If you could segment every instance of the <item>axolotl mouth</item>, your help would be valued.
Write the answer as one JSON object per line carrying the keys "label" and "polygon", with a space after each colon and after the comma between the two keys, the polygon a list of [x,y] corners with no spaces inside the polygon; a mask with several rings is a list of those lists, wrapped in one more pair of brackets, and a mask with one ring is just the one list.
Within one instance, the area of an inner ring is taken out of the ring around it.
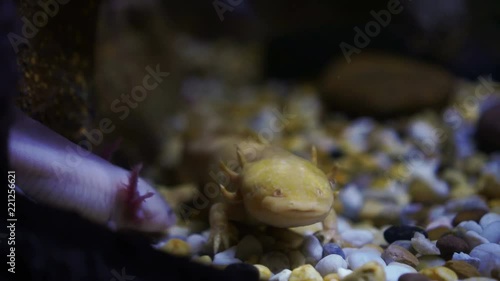
{"label": "axolotl mouth", "polygon": [[322,221],[328,214],[332,206],[326,202],[311,201],[307,202],[298,202],[285,197],[266,196],[262,201],[260,207],[255,210],[249,209],[249,212],[254,213],[256,218],[266,224],[277,227],[284,227],[282,228],[301,226],[313,224]]}

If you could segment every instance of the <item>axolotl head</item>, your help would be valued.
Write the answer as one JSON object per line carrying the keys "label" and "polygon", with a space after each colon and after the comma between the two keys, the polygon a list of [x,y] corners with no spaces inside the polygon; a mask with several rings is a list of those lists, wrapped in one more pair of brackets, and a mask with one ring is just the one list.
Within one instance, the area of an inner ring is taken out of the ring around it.
{"label": "axolotl head", "polygon": [[239,192],[243,201],[246,211],[255,219],[265,224],[277,227],[294,227],[307,225],[322,221],[326,217],[333,206],[334,196],[331,183],[325,174],[311,162],[290,153],[263,158],[257,161],[243,164],[240,181]]}

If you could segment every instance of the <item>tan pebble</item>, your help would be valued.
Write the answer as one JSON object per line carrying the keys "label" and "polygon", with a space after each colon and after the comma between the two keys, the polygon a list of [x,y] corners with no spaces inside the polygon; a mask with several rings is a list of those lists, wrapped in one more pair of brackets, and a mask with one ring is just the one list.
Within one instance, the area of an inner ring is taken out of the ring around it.
{"label": "tan pebble", "polygon": [[433,256],[427,255],[425,256],[420,256],[419,259],[419,264],[416,268],[418,272],[418,270],[424,270],[422,269],[433,267],[444,266],[444,265],[446,261],[442,259],[442,258],[438,256]]}
{"label": "tan pebble", "polygon": [[323,279],[319,272],[315,270],[315,268],[309,264],[307,264],[296,268],[293,270],[288,280],[289,281],[323,281]]}
{"label": "tan pebble", "polygon": [[452,270],[448,268],[440,266],[441,267],[436,267],[428,268],[421,270],[420,273],[425,275],[428,277],[433,280],[442,281],[454,281],[458,280],[458,277],[456,273]]}
{"label": "tan pebble", "polygon": [[484,174],[480,179],[478,183],[478,189],[480,194],[485,196],[487,198],[500,199],[500,183],[496,181],[496,179],[494,175],[488,174]]}
{"label": "tan pebble", "polygon": [[256,267],[259,272],[259,280],[262,281],[266,281],[270,279],[272,275],[272,272],[266,266],[259,264],[255,264],[254,266]]}
{"label": "tan pebble", "polygon": [[416,267],[419,263],[419,261],[416,256],[404,248],[400,246],[396,245],[390,245],[383,253],[381,257],[382,257],[387,264],[388,264],[394,261],[397,262],[409,265],[409,266]]}
{"label": "tan pebble", "polygon": [[384,251],[384,249],[382,249],[379,245],[371,244],[367,244],[365,245],[361,248],[365,248],[374,249],[381,253],[385,252]]}
{"label": "tan pebble", "polygon": [[454,271],[460,279],[464,279],[465,278],[481,276],[481,275],[475,267],[468,263],[463,261],[457,260],[451,260],[446,262],[444,266]]}
{"label": "tan pebble", "polygon": [[461,280],[464,281],[499,281],[497,280],[492,278],[484,277],[470,277],[472,278],[468,278]]}
{"label": "tan pebble", "polygon": [[341,280],[337,273],[333,273],[326,275],[323,279],[323,281],[339,281]]}
{"label": "tan pebble", "polygon": [[363,281],[367,280],[372,281],[385,281],[385,273],[384,268],[380,267],[382,266],[376,262],[368,262],[362,266],[353,271],[353,272],[345,277],[342,281]]}
{"label": "tan pebble", "polygon": [[395,210],[400,208],[394,204],[385,204],[379,201],[368,199],[364,203],[359,215],[362,220],[368,220],[372,222],[377,226],[388,224],[396,223],[399,218],[399,211]]}
{"label": "tan pebble", "polygon": [[[494,208],[499,209],[500,207],[500,199],[493,199],[488,201],[488,205],[490,208],[491,209],[496,209]],[[499,213],[498,211],[497,213]]]}
{"label": "tan pebble", "polygon": [[409,193],[412,199],[412,202],[421,203],[443,203],[447,198],[443,196],[435,191],[433,187],[426,181],[419,178],[414,178],[409,184]]}
{"label": "tan pebble", "polygon": [[199,263],[209,265],[213,262],[212,261],[211,257],[207,255],[202,255],[204,256],[199,256],[193,257],[193,259],[192,260]]}
{"label": "tan pebble", "polygon": [[474,189],[471,188],[466,185],[461,185],[452,189],[450,193],[452,199],[453,198],[462,198],[470,196],[474,194],[476,194],[475,193]]}
{"label": "tan pebble", "polygon": [[189,244],[181,239],[173,238],[168,241],[161,249],[162,250],[168,253],[175,255],[182,256],[186,256],[190,255],[190,251],[191,251]]}
{"label": "tan pebble", "polygon": [[436,227],[427,231],[429,238],[429,240],[433,241],[438,239],[445,234],[450,232],[451,231],[449,227],[443,226],[440,226]]}

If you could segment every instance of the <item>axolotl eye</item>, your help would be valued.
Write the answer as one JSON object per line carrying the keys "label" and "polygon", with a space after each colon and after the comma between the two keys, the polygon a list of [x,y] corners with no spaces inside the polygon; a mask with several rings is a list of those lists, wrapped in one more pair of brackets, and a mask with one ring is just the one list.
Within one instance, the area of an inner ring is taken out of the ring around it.
{"label": "axolotl eye", "polygon": [[283,197],[284,195],[281,189],[277,189],[273,192],[273,196],[276,197]]}

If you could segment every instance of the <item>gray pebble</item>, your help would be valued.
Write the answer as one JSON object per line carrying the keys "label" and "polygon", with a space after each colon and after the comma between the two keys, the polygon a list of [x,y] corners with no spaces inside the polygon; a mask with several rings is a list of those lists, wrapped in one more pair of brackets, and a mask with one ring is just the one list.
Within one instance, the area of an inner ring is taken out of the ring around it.
{"label": "gray pebble", "polygon": [[357,186],[353,184],[349,184],[344,188],[341,191],[339,195],[339,199],[342,203],[344,207],[346,215],[351,218],[356,218],[360,211],[363,206],[363,200],[364,202],[363,196],[361,192]]}
{"label": "gray pebble", "polygon": [[328,274],[333,273],[337,273],[338,269],[341,268],[347,268],[347,263],[340,255],[334,254],[332,254],[327,256],[322,259],[316,264],[315,268],[322,276],[326,276]]}
{"label": "gray pebble", "polygon": [[415,251],[410,240],[397,240],[390,244],[392,245],[396,245],[406,249],[407,250],[413,253],[415,253]]}
{"label": "gray pebble", "polygon": [[199,254],[204,248],[205,247],[207,243],[207,239],[203,236],[198,234],[191,234],[186,240],[186,242],[190,245],[191,251],[192,254],[195,255]]}
{"label": "gray pebble", "polygon": [[435,244],[428,239],[422,234],[418,232],[415,232],[414,236],[411,240],[412,245],[415,250],[422,255],[439,255],[440,251]]}
{"label": "gray pebble", "polygon": [[469,197],[449,200],[446,204],[445,207],[448,212],[456,212],[466,210],[473,210],[482,209],[487,210],[489,209],[487,203],[480,197],[475,195]]}
{"label": "gray pebble", "polygon": [[290,261],[288,257],[288,256],[281,252],[280,252],[275,251],[264,254],[260,260],[260,264],[264,265],[269,268],[270,272],[276,273],[282,271],[282,270],[290,268]]}
{"label": "gray pebble", "polygon": [[477,258],[482,261],[481,262],[478,269],[481,274],[488,277],[491,277],[491,270],[500,268],[500,245],[493,243],[486,243],[476,247],[470,252],[470,256]]}
{"label": "gray pebble", "polygon": [[350,269],[354,270],[360,267],[368,262],[373,261],[378,263],[383,267],[387,266],[386,265],[386,264],[382,258],[378,255],[371,251],[367,251],[359,250],[357,251],[352,253],[348,256],[347,261]]}
{"label": "gray pebble", "polygon": [[[464,233],[470,230],[474,231],[477,233],[481,233],[483,229],[482,228],[477,222],[470,220],[472,221],[464,221],[457,225],[457,230],[458,230]],[[464,230],[466,231],[463,231]]]}
{"label": "gray pebble", "polygon": [[345,254],[342,249],[338,244],[334,243],[328,243],[324,245],[323,246],[323,257],[333,254],[335,254],[339,255],[343,258],[345,259]]}
{"label": "gray pebble", "polygon": [[341,233],[341,238],[345,241],[356,247],[361,247],[372,242],[374,238],[374,236],[369,230],[357,229],[351,229],[345,231]]}
{"label": "gray pebble", "polygon": [[269,280],[270,281],[288,281],[288,280],[290,276],[292,271],[288,269],[285,269],[280,272],[272,276]]}
{"label": "gray pebble", "polygon": [[398,281],[399,277],[404,274],[409,273],[416,273],[417,271],[412,267],[408,265],[397,262],[391,262],[385,267],[386,281]]}
{"label": "gray pebble", "polygon": [[481,219],[479,223],[483,228],[483,229],[490,224],[496,221],[500,221],[500,214],[492,213],[486,213]]}
{"label": "gray pebble", "polygon": [[318,261],[322,258],[323,249],[321,244],[318,239],[314,236],[310,235],[305,238],[305,239],[301,248],[301,251],[305,257],[307,262],[311,262],[315,264]]}
{"label": "gray pebble", "polygon": [[246,235],[237,245],[236,248],[235,257],[242,260],[246,260],[255,255],[256,256],[260,257],[261,256],[263,252],[263,248],[261,244],[254,236],[250,235]]}
{"label": "gray pebble", "polygon": [[464,236],[464,240],[468,243],[470,247],[475,247],[479,245],[484,244],[490,242],[485,238],[483,237],[479,234],[473,231],[467,231]]}
{"label": "gray pebble", "polygon": [[479,268],[480,261],[478,258],[472,257],[469,255],[465,253],[461,252],[462,253],[454,253],[452,259],[453,260],[458,260],[466,262],[470,264],[476,268]]}
{"label": "gray pebble", "polygon": [[492,222],[485,227],[481,234],[482,237],[486,238],[489,242],[494,243],[499,243],[500,241],[500,221],[495,221],[493,222]]}
{"label": "gray pebble", "polygon": [[235,258],[236,249],[236,245],[222,252],[215,254],[213,261],[214,266],[215,265],[226,265],[243,262],[239,259]]}

